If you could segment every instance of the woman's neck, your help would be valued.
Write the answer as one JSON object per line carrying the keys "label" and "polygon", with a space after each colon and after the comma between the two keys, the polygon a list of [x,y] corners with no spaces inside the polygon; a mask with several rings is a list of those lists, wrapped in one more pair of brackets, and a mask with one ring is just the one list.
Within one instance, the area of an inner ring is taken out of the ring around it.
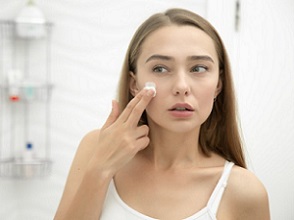
{"label": "woman's neck", "polygon": [[199,135],[199,128],[192,131],[185,133],[172,132],[167,130],[160,129],[156,129],[156,132],[152,132],[155,130],[150,129],[150,137],[151,141],[149,146],[142,152],[145,157],[153,164],[156,169],[169,169],[194,167],[200,165],[200,161],[204,156],[201,152],[199,148],[199,143],[198,139]]}

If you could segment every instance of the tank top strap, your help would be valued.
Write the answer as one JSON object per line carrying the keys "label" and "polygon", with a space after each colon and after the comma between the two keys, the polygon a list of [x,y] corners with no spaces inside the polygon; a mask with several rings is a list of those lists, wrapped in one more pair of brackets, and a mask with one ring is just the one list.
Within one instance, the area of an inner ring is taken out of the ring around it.
{"label": "tank top strap", "polygon": [[234,163],[232,162],[226,161],[223,172],[209,200],[207,205],[208,207],[213,213],[216,216],[220,202],[221,202],[222,196],[227,185],[227,181],[231,172],[231,170],[234,165]]}

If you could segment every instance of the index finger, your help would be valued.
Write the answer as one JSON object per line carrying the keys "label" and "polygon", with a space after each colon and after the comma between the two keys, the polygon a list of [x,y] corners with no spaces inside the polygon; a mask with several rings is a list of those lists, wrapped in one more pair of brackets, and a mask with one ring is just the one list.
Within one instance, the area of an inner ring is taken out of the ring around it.
{"label": "index finger", "polygon": [[137,126],[142,114],[146,108],[153,97],[154,91],[149,89],[144,89],[138,93],[128,104],[125,109],[122,113],[120,117],[123,122],[127,122],[129,125],[133,126]]}

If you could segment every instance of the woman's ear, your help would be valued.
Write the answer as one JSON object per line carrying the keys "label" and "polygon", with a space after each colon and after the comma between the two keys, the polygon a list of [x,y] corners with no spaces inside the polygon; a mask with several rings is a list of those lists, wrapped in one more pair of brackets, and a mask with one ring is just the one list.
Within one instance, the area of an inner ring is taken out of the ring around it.
{"label": "woman's ear", "polygon": [[129,72],[130,76],[130,81],[129,88],[132,95],[135,96],[139,91],[138,86],[137,88],[137,84],[136,75],[131,71]]}
{"label": "woman's ear", "polygon": [[218,82],[215,93],[215,98],[219,95],[222,90],[223,86],[223,81],[222,83],[223,78],[222,80],[222,74],[223,74],[221,70]]}

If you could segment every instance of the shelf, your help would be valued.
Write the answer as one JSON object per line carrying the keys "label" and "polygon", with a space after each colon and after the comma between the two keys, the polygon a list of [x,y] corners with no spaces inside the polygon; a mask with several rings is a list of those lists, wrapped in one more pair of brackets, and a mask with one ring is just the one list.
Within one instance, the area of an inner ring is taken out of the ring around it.
{"label": "shelf", "polygon": [[42,23],[24,22],[18,22],[11,20],[0,20],[0,24],[2,27],[7,29],[11,31],[14,35],[15,36],[20,39],[30,40],[34,41],[38,39],[42,39],[46,37],[53,25],[53,23],[49,22]]}
{"label": "shelf", "polygon": [[8,158],[10,159],[2,160],[0,162],[0,177],[17,178],[21,179],[34,178],[40,178],[48,176],[51,172],[52,165],[52,161],[48,159],[42,159],[34,158],[33,160],[29,161],[23,161],[20,157],[19,159],[13,158]]}
{"label": "shelf", "polygon": [[4,97],[7,97],[7,100],[9,100],[13,102],[26,102],[41,101],[45,101],[49,99],[50,97],[53,86],[52,84],[36,83],[28,82],[24,82],[22,83],[11,85],[0,85],[0,89],[4,91]]}
{"label": "shelf", "polygon": [[[25,19],[7,20],[0,20],[0,43],[1,47],[0,66],[0,149],[0,178],[28,179],[48,176],[51,172],[52,162],[50,156],[51,147],[50,146],[51,133],[50,120],[51,95],[54,87],[51,83],[51,32],[52,23],[44,22],[35,22],[31,20],[28,23]],[[28,157],[25,150],[31,149],[32,144],[37,147],[33,147],[34,154]]]}

